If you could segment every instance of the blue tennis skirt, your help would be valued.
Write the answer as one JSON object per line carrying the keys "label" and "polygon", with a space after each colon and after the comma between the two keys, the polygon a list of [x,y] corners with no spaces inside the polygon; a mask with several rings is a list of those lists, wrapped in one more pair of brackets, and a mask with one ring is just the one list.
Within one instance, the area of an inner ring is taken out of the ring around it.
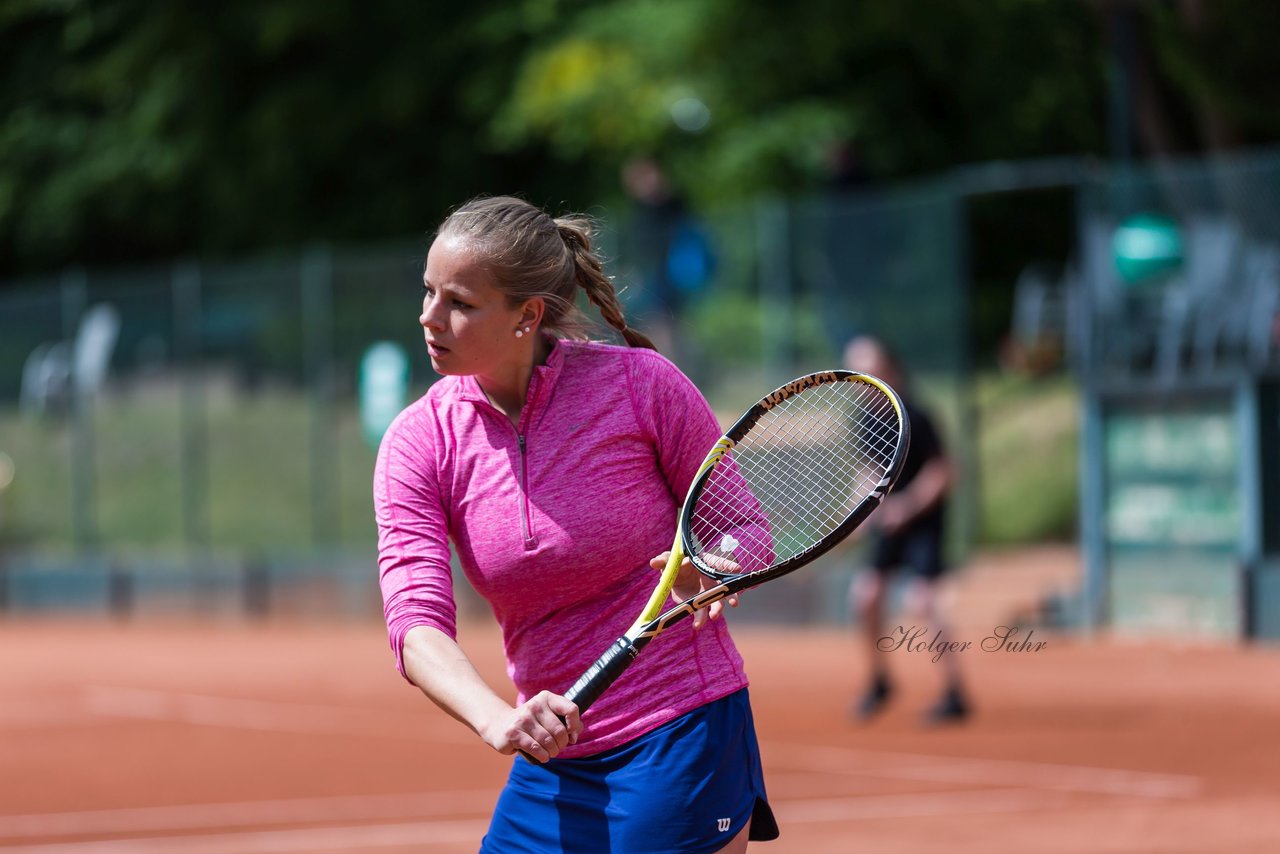
{"label": "blue tennis skirt", "polygon": [[589,757],[553,760],[543,765],[517,757],[480,850],[494,854],[514,852],[584,854],[646,854],[715,852],[727,844],[750,823],[750,839],[766,840],[778,837],[778,828],[766,799],[760,755],[746,688],[678,718],[622,746]]}

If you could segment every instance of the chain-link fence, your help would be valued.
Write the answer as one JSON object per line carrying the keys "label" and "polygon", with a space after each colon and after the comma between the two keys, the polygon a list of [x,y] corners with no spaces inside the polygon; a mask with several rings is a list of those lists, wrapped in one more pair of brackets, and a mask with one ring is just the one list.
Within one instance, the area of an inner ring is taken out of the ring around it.
{"label": "chain-link fence", "polygon": [[[86,572],[95,580],[78,586],[81,597],[131,607],[173,598],[173,573],[185,574],[197,599],[262,603],[255,579],[330,575],[340,589],[354,573],[370,586],[375,537],[369,486],[375,450],[361,426],[361,365],[372,344],[390,342],[408,355],[412,370],[404,401],[423,392],[433,379],[417,325],[425,241],[356,250],[325,247],[238,262],[185,262],[134,270],[75,270],[44,280],[13,283],[0,297],[0,450],[14,461],[12,483],[0,496],[0,560],[8,572],[1,596],[16,608],[46,602],[55,588],[77,588],[69,573]],[[961,421],[967,333],[956,196],[943,188],[800,200],[777,199],[673,222],[661,241],[638,241],[638,218],[622,214],[603,223],[602,247],[636,326],[648,330],[727,416],[799,372],[838,366],[843,342],[856,331],[880,334],[898,350],[952,428]]]}

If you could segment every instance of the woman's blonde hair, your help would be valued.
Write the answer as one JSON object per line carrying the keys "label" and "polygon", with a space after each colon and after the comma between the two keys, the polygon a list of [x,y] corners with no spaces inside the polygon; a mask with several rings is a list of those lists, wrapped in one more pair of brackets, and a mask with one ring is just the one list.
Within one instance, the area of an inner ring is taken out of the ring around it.
{"label": "woman's blonde hair", "polygon": [[657,348],[645,334],[628,327],[620,300],[592,245],[592,220],[577,214],[556,219],[542,209],[522,199],[505,197],[479,197],[454,210],[437,229],[436,238],[465,237],[491,276],[494,284],[514,305],[538,296],[545,301],[543,326],[549,333],[568,338],[586,338],[591,323],[576,305],[577,288],[581,288],[604,319],[631,347]]}

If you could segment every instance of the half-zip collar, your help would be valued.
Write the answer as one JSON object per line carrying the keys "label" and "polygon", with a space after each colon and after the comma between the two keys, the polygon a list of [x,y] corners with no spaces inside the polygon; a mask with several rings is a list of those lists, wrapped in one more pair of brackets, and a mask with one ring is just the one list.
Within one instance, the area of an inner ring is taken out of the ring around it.
{"label": "half-zip collar", "polygon": [[[545,363],[534,367],[526,394],[526,399],[516,426],[517,433],[524,436],[534,423],[534,417],[540,414],[540,408],[551,392],[563,368],[566,348],[557,339],[549,337],[551,348]],[[460,377],[459,399],[470,401],[487,407],[495,412],[502,413],[490,402],[474,375]]]}
{"label": "half-zip collar", "polygon": [[[552,391],[563,367],[564,349],[555,339],[551,339],[551,349],[545,364],[534,367],[519,418],[513,426],[517,443],[517,454],[515,475],[520,498],[520,528],[524,551],[536,550],[538,540],[533,521],[528,459],[529,453],[528,433],[535,423]],[[474,376],[461,377],[460,398],[488,410],[507,424],[511,424],[510,419],[492,404]]]}

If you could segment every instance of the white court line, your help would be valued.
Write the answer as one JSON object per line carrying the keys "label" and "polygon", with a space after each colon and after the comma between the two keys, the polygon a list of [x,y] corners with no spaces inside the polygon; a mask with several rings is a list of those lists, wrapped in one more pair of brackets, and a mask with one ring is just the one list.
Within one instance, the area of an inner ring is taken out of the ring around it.
{"label": "white court line", "polygon": [[478,820],[454,820],[392,824],[249,832],[194,836],[176,836],[98,841],[42,844],[0,848],[9,854],[174,854],[264,854],[268,852],[370,850],[389,847],[420,846],[449,843],[478,843],[488,827],[488,819]]}
{"label": "white court line", "polygon": [[497,789],[468,790],[292,799],[111,809],[22,815],[0,816],[0,839],[194,830],[238,826],[250,827],[277,824],[385,820],[395,818],[420,819],[435,815],[455,817],[468,814],[487,816],[497,798]]}
{"label": "white court line", "polygon": [[[312,850],[364,850],[389,846],[478,841],[487,826],[487,818],[457,820],[459,814],[487,815],[497,791],[475,790],[139,808],[0,817],[0,837],[17,838],[182,831],[241,825],[250,828],[283,823],[378,821],[398,817],[411,820],[400,824],[244,831],[188,837],[171,836],[121,840],[39,844],[16,848],[0,846],[0,850],[49,854],[116,854],[182,850],[199,854]],[[1031,811],[1057,808],[1066,802],[1065,792],[1183,799],[1199,792],[1201,781],[1196,777],[1013,760],[972,759],[770,742],[765,744],[774,767],[817,773],[976,785],[988,788],[939,792],[876,794],[820,799],[773,799],[773,804],[784,822],[811,823],[950,814]],[[448,816],[436,821],[411,821],[431,814]]]}
{"label": "white court line", "polygon": [[765,744],[770,764],[805,771],[844,775],[993,786],[1007,786],[1012,783],[1022,788],[1153,798],[1191,798],[1201,793],[1203,780],[1195,776],[1014,760],[970,758],[826,747],[769,741]]}
{"label": "white court line", "polygon": [[408,724],[402,727],[388,726],[390,715],[368,708],[229,698],[209,695],[106,686],[90,686],[84,691],[84,707],[91,714],[105,717],[155,720],[205,726],[273,732],[339,734],[421,740],[436,743],[471,744],[476,739],[455,726],[428,727],[417,717],[398,716]]}
{"label": "white court line", "polygon": [[[488,818],[465,820],[450,819],[389,824],[256,831],[252,830],[193,836],[142,837],[116,840],[46,843],[13,847],[0,845],[0,850],[15,854],[145,854],[180,851],[186,854],[252,854],[261,852],[371,850],[382,847],[452,843],[478,843],[488,826]],[[909,817],[1037,811],[1059,807],[1066,799],[1062,794],[1017,789],[853,797],[838,799],[773,801],[773,805],[782,823],[804,824]],[[275,809],[280,802],[208,805],[209,812],[230,808],[245,810],[233,820],[249,822],[255,809]],[[127,821],[149,813],[171,815],[172,808],[117,810],[120,820],[108,829],[119,833]],[[373,798],[317,799],[310,806],[346,801],[348,808]],[[128,828],[134,832],[156,829],[138,825]],[[356,818],[331,811],[328,818]],[[179,829],[172,822],[165,829]]]}
{"label": "white court line", "polygon": [[782,823],[810,823],[839,822],[890,818],[1039,811],[1059,808],[1067,802],[1068,796],[1062,793],[1011,788],[883,795],[866,795],[843,798],[780,800],[771,799],[770,803]]}

